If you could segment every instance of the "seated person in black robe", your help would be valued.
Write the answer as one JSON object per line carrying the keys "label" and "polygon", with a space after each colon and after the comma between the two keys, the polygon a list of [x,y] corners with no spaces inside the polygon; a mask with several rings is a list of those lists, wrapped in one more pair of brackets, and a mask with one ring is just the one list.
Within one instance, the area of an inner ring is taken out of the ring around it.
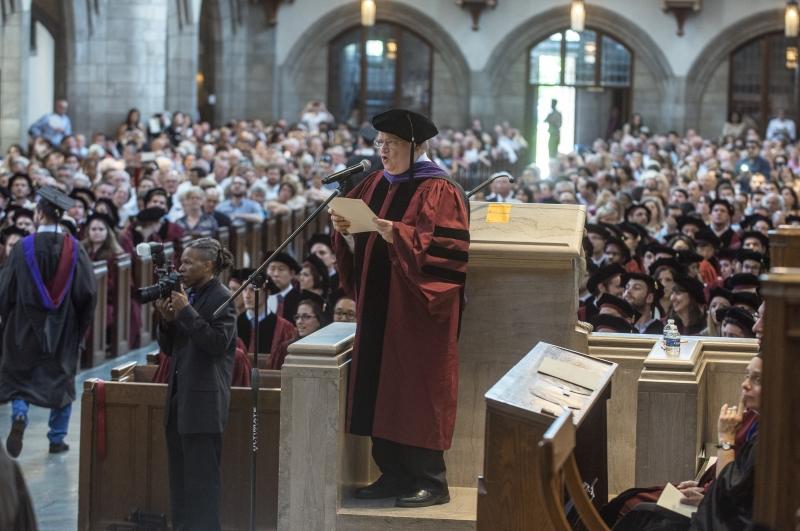
{"label": "seated person in black robe", "polygon": [[[266,286],[259,294],[259,309],[258,350],[259,354],[274,352],[277,346],[285,341],[295,338],[297,333],[292,323],[274,313],[267,310],[268,290]],[[255,320],[255,290],[250,286],[242,292],[245,311],[237,317],[237,334],[246,347],[247,353],[252,354],[255,349],[255,330],[253,324]]]}
{"label": "seated person in black robe", "polygon": [[683,503],[698,505],[698,509],[690,519],[651,503],[644,503],[637,506],[612,528],[619,531],[686,531],[745,531],[752,523],[754,482],[758,423],[757,419],[746,434],[744,443],[739,447],[735,442],[735,435],[746,409],[758,411],[760,406],[762,359],[755,356],[748,365],[746,376],[742,384],[742,396],[738,406],[723,405],[718,422],[717,478],[703,494],[699,489],[690,487],[683,490]]}

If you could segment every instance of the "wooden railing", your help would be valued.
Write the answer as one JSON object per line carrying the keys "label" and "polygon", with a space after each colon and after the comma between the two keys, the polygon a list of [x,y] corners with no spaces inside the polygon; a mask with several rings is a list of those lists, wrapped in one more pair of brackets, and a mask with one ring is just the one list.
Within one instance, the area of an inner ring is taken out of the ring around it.
{"label": "wooden railing", "polygon": [[[86,348],[82,356],[82,367],[87,368],[97,365],[106,359],[125,355],[133,346],[131,340],[135,330],[131,329],[131,315],[136,304],[132,294],[140,287],[152,285],[154,281],[152,259],[122,254],[113,259],[94,263],[94,273],[98,283],[98,295],[94,320],[86,339]],[[215,238],[234,255],[235,268],[256,267],[266,258],[266,252],[277,247],[287,237],[313,212],[315,204],[286,215],[273,217],[258,223],[239,224],[221,228],[213,234],[209,233],[187,235],[179,241],[164,246],[168,261],[178,260],[182,250],[189,241],[204,236],[210,236]],[[306,245],[311,235],[321,232],[328,232],[329,215],[324,211],[286,250],[300,260],[307,251]],[[154,339],[154,315],[152,303],[140,305],[141,317],[138,333],[140,347],[149,343]],[[106,304],[113,307],[113,322],[107,322]]]}

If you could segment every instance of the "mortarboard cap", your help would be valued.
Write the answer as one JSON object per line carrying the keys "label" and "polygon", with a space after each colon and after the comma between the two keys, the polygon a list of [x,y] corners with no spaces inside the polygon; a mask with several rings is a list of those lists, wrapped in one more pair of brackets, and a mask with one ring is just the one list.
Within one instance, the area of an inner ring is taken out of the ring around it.
{"label": "mortarboard cap", "polygon": [[74,204],[74,200],[57,188],[53,186],[45,186],[38,190],[38,194],[42,200],[52,204],[59,209],[64,210],[71,208]]}
{"label": "mortarboard cap", "polygon": [[394,135],[407,141],[418,145],[438,134],[438,130],[432,121],[428,118],[418,113],[403,109],[392,109],[376,115],[372,119],[372,125],[376,130]]}
{"label": "mortarboard cap", "polygon": [[678,286],[688,293],[691,298],[699,305],[707,305],[703,283],[692,277],[686,276],[679,276],[675,278],[675,285]]}

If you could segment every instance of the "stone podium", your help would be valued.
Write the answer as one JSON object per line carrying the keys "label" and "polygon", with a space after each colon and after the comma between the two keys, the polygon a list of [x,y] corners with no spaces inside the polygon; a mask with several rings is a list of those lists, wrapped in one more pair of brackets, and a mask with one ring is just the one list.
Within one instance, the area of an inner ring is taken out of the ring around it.
{"label": "stone podium", "polygon": [[337,322],[292,345],[282,370],[279,529],[386,530],[436,529],[440,531],[475,529],[478,478],[484,458],[485,393],[535,345],[542,340],[586,353],[586,335],[576,332],[581,246],[585,216],[584,207],[571,205],[519,204],[497,204],[475,202],[471,204],[471,243],[466,288],[467,299],[461,329],[458,410],[452,448],[445,453],[452,500],[449,504],[421,509],[394,509],[392,499],[375,502],[351,499],[352,489],[376,479],[379,474],[370,456],[369,439],[347,435],[344,428],[350,351],[355,329],[343,330]]}
{"label": "stone podium", "polygon": [[475,488],[483,459],[484,419],[485,415],[484,394],[537,343],[544,342],[583,352],[587,351],[586,336],[576,331],[580,274],[581,246],[586,214],[583,206],[539,204],[506,204],[471,202],[471,238],[466,288],[466,302],[459,343],[460,362],[458,406],[453,446],[445,455],[450,486]]}

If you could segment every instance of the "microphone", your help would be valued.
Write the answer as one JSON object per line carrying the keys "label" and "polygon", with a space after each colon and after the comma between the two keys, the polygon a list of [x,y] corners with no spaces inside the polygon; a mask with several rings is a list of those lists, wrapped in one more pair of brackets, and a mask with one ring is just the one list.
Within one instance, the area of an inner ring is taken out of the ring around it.
{"label": "microphone", "polygon": [[163,244],[156,242],[152,242],[148,243],[141,243],[136,246],[136,253],[139,257],[144,258],[148,258],[155,254],[157,255],[163,253]]}
{"label": "microphone", "polygon": [[371,165],[370,160],[364,159],[357,164],[344,169],[338,172],[332,174],[322,180],[322,184],[329,184],[334,182],[338,183],[345,180],[354,174],[362,172],[370,171]]}

